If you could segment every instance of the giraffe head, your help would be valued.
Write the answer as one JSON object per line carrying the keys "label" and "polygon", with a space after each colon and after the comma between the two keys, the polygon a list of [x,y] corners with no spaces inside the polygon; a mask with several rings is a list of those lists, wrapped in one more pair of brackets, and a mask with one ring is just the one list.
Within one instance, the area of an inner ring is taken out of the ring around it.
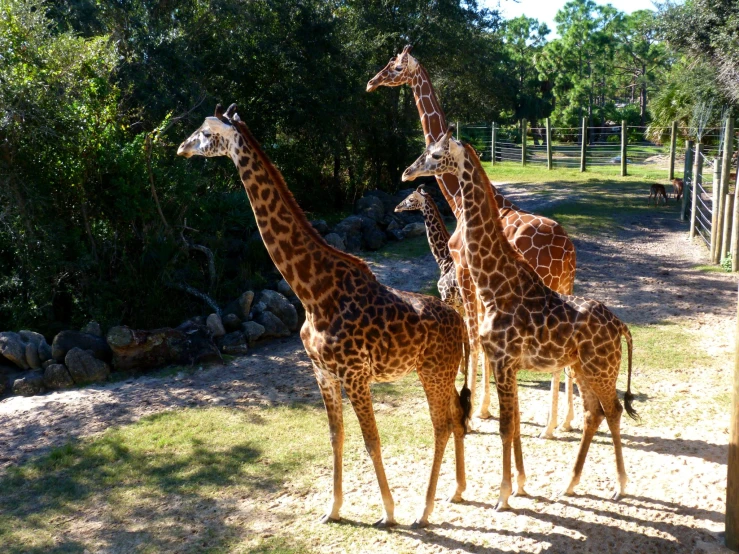
{"label": "giraffe head", "polygon": [[449,128],[439,141],[430,143],[426,148],[423,154],[410,166],[405,170],[402,176],[402,181],[412,181],[419,177],[424,176],[439,175],[449,173],[456,175],[460,157],[464,155],[464,146],[453,138],[453,136],[456,130],[454,126],[450,126]]}
{"label": "giraffe head", "polygon": [[425,204],[428,193],[423,188],[423,184],[404,199],[401,203],[397,205],[394,211],[397,212],[407,211],[422,210]]}
{"label": "giraffe head", "polygon": [[232,104],[225,112],[220,104],[217,104],[214,116],[206,118],[202,125],[187,139],[179,146],[177,154],[188,158],[196,155],[208,157],[230,156],[234,146],[237,144],[239,132],[234,125],[232,119],[238,122],[238,116],[235,112],[237,104]]}
{"label": "giraffe head", "polygon": [[409,54],[413,46],[407,45],[400,54],[391,58],[387,65],[369,81],[366,88],[367,92],[371,92],[382,86],[394,87],[412,82],[413,74],[417,66],[417,61]]}

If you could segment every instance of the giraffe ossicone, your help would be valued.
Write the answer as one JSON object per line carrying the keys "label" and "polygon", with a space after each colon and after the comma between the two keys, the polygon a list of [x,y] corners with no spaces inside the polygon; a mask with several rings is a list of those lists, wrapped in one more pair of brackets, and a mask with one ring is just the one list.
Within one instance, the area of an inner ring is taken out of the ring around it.
{"label": "giraffe ossicone", "polygon": [[280,173],[263,151],[232,105],[226,112],[221,106],[177,149],[180,156],[229,156],[236,165],[250,202],[261,237],[275,265],[305,307],[307,318],[299,334],[312,364],[328,417],[333,457],[333,498],[322,522],[339,521],[343,498],[343,455],[344,433],[341,388],[345,390],[359,421],[365,444],[375,470],[384,506],[384,515],[376,524],[383,526],[395,525],[394,502],[387,480],[382,459],[380,439],[373,411],[370,383],[395,380],[415,370],[425,390],[434,433],[434,454],[425,498],[414,524],[425,526],[434,506],[435,494],[443,456],[450,434],[454,435],[456,489],[450,499],[459,502],[466,487],[463,440],[470,409],[469,389],[466,384],[459,394],[454,386],[457,369],[466,354],[466,328],[459,314],[436,298],[391,289],[379,283],[364,261],[329,246],[310,224],[287,187]]}

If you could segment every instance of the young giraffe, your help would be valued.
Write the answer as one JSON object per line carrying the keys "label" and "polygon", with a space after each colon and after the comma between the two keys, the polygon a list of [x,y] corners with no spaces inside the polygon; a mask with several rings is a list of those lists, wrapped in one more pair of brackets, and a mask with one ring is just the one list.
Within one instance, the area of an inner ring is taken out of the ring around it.
{"label": "young giraffe", "polygon": [[517,495],[524,495],[525,474],[522,456],[516,374],[521,369],[550,372],[568,366],[572,368],[582,395],[584,410],[583,433],[572,477],[563,494],[572,494],[579,481],[589,446],[599,425],[605,416],[613,438],[619,483],[612,498],[617,499],[624,493],[627,480],[623,459],[620,435],[620,420],[623,409],[618,399],[616,385],[621,359],[621,338],[625,337],[628,348],[628,369],[627,388],[624,398],[627,414],[636,419],[631,390],[632,340],[628,327],[601,303],[574,296],[561,294],[549,288],[505,238],[499,210],[478,158],[473,149],[454,140],[452,128],[438,142],[430,144],[423,154],[403,174],[404,181],[427,175],[455,172],[461,184],[465,222],[465,242],[470,270],[483,306],[484,316],[481,328],[481,342],[495,377],[500,405],[500,433],[503,444],[503,476],[496,511],[509,508],[508,500],[511,493],[511,448],[514,452],[517,474]]}
{"label": "young giraffe", "polygon": [[384,517],[375,525],[388,526],[395,524],[394,505],[382,462],[380,440],[373,411],[370,383],[392,381],[416,369],[427,397],[435,438],[433,462],[424,504],[415,523],[419,526],[426,525],[433,508],[438,476],[444,451],[451,432],[454,436],[457,486],[451,500],[461,502],[465,484],[463,441],[465,423],[470,411],[469,392],[466,384],[458,396],[454,383],[458,366],[466,349],[466,332],[463,320],[454,310],[435,298],[391,289],[379,283],[364,261],[329,246],[309,223],[279,174],[232,106],[224,113],[219,104],[214,117],[210,117],[177,149],[180,156],[229,156],[237,166],[265,246],[277,268],[300,299],[307,313],[300,335],[314,371],[327,410],[333,454],[333,501],[322,521],[338,521],[343,500],[342,477],[344,433],[341,392],[342,384],[358,418],[368,453],[374,465],[384,505]]}
{"label": "young giraffe", "polygon": [[[564,294],[572,294],[575,280],[576,258],[574,246],[563,228],[553,220],[524,211],[501,195],[492,184],[488,183],[500,209],[505,237],[524,258],[550,288]],[[371,92],[382,86],[394,87],[409,84],[413,91],[427,146],[441,139],[447,129],[445,117],[425,68],[410,54],[411,46],[406,46],[401,53],[391,59],[383,70],[368,82],[366,91]],[[476,380],[478,352],[479,305],[463,247],[464,235],[464,221],[459,183],[454,174],[436,175],[437,181],[444,196],[458,220],[457,228],[450,240],[449,246],[457,269],[457,279],[461,289],[471,343],[471,361],[474,379]],[[541,438],[553,438],[557,426],[560,371],[552,372],[550,410],[547,426],[541,434]],[[574,415],[572,377],[568,372],[566,380],[567,412],[560,429],[569,432]],[[485,365],[483,373],[483,394],[480,407],[474,416],[484,418],[490,417],[489,408],[490,397],[489,386],[490,376]]]}

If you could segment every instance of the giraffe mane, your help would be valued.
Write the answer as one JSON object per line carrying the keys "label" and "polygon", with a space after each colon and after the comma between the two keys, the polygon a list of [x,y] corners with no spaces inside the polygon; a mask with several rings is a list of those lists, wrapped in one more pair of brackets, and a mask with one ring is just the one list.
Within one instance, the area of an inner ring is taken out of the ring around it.
{"label": "giraffe mane", "polygon": [[243,121],[232,119],[231,121],[237,130],[251,146],[267,171],[282,198],[303,230],[323,247],[331,251],[335,256],[344,260],[355,266],[376,280],[376,277],[364,260],[335,248],[327,243],[324,239],[309,222],[304,212],[295,199],[292,193],[287,186],[281,173],[273,164],[257,140]]}
{"label": "giraffe mane", "polygon": [[467,143],[463,143],[468,158],[473,165],[472,178],[474,184],[482,188],[485,194],[486,200],[491,209],[494,224],[496,228],[495,232],[499,234],[501,238],[500,242],[502,248],[506,251],[506,255],[515,259],[519,266],[522,266],[534,281],[542,284],[541,279],[531,266],[525,259],[519,251],[512,246],[505,236],[502,220],[497,202],[494,196],[491,184],[483,167],[473,147]]}
{"label": "giraffe mane", "polygon": [[423,193],[425,196],[425,202],[428,203],[431,209],[434,214],[435,219],[441,222],[441,232],[448,242],[450,236],[440,212],[436,203],[429,193],[424,190]]}

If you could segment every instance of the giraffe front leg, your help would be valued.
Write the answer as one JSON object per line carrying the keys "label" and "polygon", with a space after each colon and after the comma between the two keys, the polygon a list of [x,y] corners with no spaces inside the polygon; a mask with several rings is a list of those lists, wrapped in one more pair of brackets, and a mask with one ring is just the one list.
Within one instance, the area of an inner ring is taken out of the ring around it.
{"label": "giraffe front leg", "polygon": [[525,497],[529,496],[525,489],[526,476],[524,467],[522,451],[520,425],[520,410],[518,400],[517,382],[514,378],[513,382],[514,400],[514,406],[513,413],[514,417],[513,436],[513,451],[516,468],[516,477],[517,485],[513,495],[519,497]]}
{"label": "giraffe front leg", "polygon": [[474,407],[477,400],[477,378],[480,350],[478,311],[478,306],[476,290],[468,269],[463,267],[457,267],[457,278],[464,306],[465,314],[465,322],[467,327],[470,349],[469,364],[467,370],[468,379],[471,395],[471,400],[473,409],[473,418],[481,418],[481,411],[474,411]]}
{"label": "giraffe front leg", "polygon": [[377,527],[388,527],[396,525],[394,514],[394,502],[389,487],[382,460],[381,449],[381,444],[373,409],[370,388],[366,381],[360,382],[356,381],[349,386],[344,386],[359,422],[366,448],[374,467],[379,486],[384,507],[384,516],[373,524]]}
{"label": "giraffe front leg", "polygon": [[552,373],[550,393],[550,408],[548,420],[546,427],[539,436],[539,438],[546,439],[554,439],[554,431],[557,425],[558,411],[558,401],[559,393],[560,375],[561,371],[557,370]]}
{"label": "giraffe front leg", "polygon": [[497,364],[495,370],[500,412],[499,416],[500,434],[502,445],[502,459],[503,463],[501,483],[499,497],[495,510],[502,511],[510,509],[508,500],[512,493],[512,480],[511,457],[514,435],[514,428],[516,421],[515,412],[515,393],[513,387],[515,383],[515,372],[502,370]]}
{"label": "giraffe front leg", "polygon": [[344,434],[341,392],[341,385],[339,381],[326,375],[314,365],[314,370],[326,409],[328,417],[331,443],[333,455],[333,499],[329,508],[319,521],[325,523],[340,521],[340,512],[343,502],[343,452]]}

